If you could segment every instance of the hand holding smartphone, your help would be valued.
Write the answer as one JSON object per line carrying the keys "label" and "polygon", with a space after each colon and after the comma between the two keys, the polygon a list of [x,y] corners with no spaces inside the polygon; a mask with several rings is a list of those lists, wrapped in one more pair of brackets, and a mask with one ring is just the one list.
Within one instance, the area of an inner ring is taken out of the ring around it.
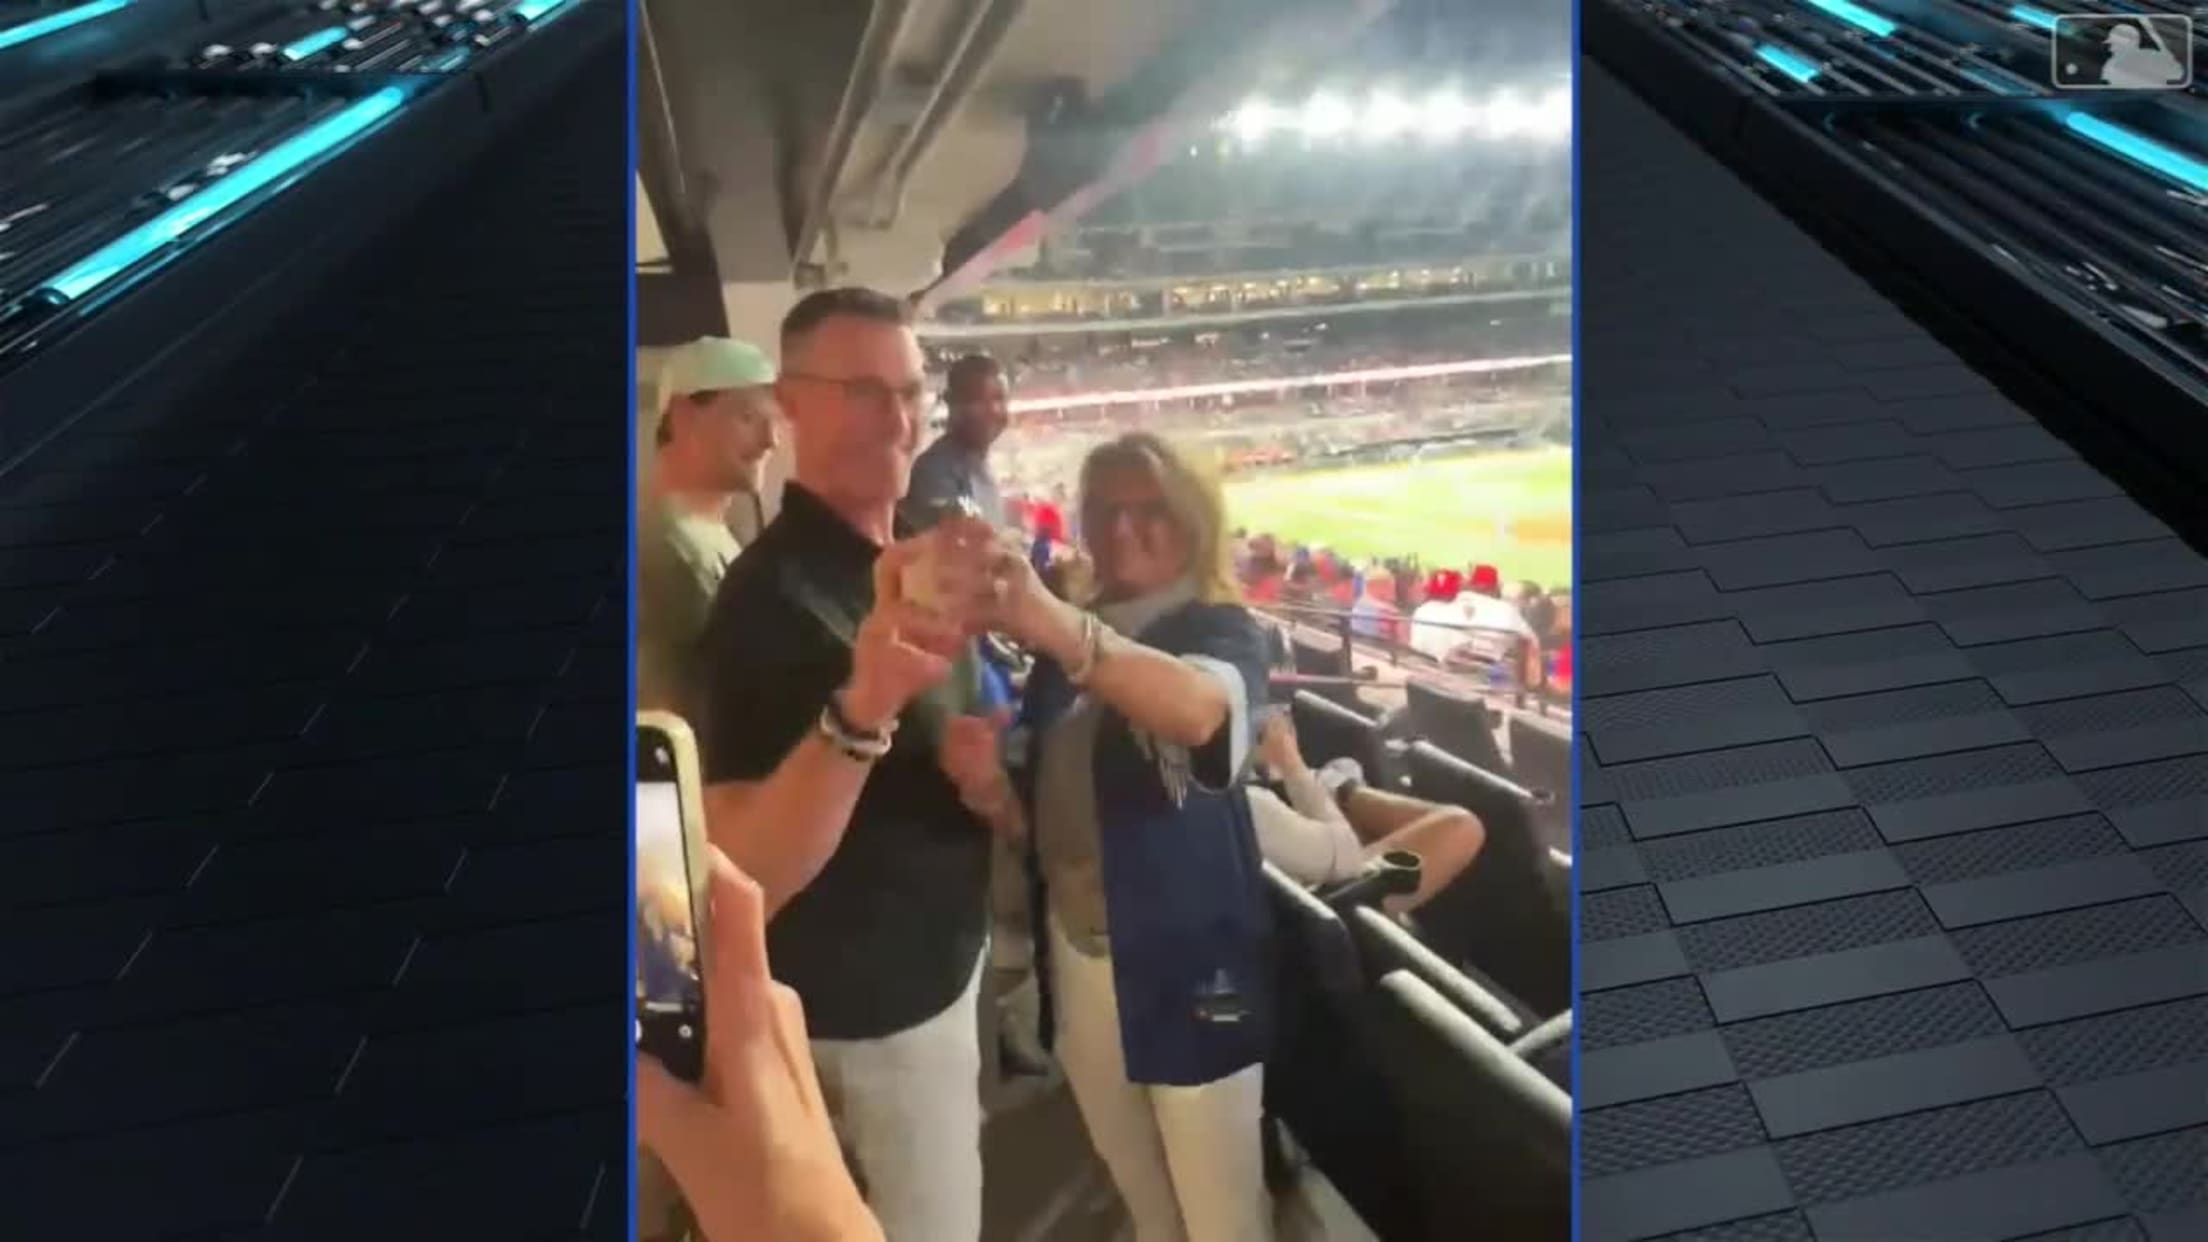
{"label": "hand holding smartphone", "polygon": [[[704,1238],[799,1237],[878,1242],[883,1236],[845,1166],[811,1059],[802,1008],[795,994],[772,981],[766,960],[764,903],[760,890],[705,841],[700,772],[693,734],[680,718],[653,711],[638,714],[637,848],[638,913],[636,1114],[639,1138],[673,1176]],[[706,1023],[707,980],[715,999],[715,1027],[709,1039]]]}
{"label": "hand holding smartphone", "polygon": [[707,874],[701,779],[694,736],[685,721],[665,712],[640,712],[637,725],[636,852],[637,904],[636,1035],[639,1052],[653,1056],[684,1081],[697,1082],[702,1074],[706,1031],[705,1003]]}

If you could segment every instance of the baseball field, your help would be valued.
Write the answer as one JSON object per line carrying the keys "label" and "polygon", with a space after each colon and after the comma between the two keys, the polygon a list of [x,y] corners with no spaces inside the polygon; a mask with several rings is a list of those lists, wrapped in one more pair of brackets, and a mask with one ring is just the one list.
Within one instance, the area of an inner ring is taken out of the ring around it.
{"label": "baseball field", "polygon": [[1572,474],[1570,450],[1557,448],[1447,457],[1434,460],[1324,471],[1296,471],[1233,478],[1227,486],[1231,522],[1254,533],[1270,533],[1286,541],[1325,545],[1355,558],[1415,555],[1426,565],[1495,564],[1507,580],[1531,579],[1553,587],[1571,582]]}

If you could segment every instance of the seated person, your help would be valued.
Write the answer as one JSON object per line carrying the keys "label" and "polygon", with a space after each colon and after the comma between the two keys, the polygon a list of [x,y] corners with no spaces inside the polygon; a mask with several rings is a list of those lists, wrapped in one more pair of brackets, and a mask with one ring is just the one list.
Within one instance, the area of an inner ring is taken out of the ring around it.
{"label": "seated person", "polygon": [[1336,761],[1323,773],[1313,771],[1302,756],[1289,714],[1279,711],[1266,720],[1256,754],[1271,784],[1251,784],[1248,799],[1264,859],[1300,883],[1313,886],[1350,878],[1372,860],[1395,850],[1417,854],[1422,863],[1419,888],[1408,894],[1386,898],[1382,909],[1397,916],[1417,909],[1462,873],[1478,855],[1486,836],[1478,818],[1464,809],[1365,787],[1353,761]]}

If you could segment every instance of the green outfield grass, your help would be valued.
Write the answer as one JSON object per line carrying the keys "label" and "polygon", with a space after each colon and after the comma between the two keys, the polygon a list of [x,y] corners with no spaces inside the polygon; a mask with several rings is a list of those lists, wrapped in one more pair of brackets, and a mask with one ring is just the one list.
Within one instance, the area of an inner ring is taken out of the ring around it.
{"label": "green outfield grass", "polygon": [[1231,524],[1296,542],[1322,543],[1354,558],[1417,555],[1426,565],[1494,563],[1508,580],[1533,579],[1551,586],[1570,583],[1572,480],[1570,450],[1562,448],[1455,457],[1426,462],[1230,478],[1227,488]]}

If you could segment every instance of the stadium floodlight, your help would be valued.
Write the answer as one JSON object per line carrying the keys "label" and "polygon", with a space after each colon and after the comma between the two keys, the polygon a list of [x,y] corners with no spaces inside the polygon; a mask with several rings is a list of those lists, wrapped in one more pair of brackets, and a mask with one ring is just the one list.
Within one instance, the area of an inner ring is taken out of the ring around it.
{"label": "stadium floodlight", "polygon": [[1479,128],[1485,136],[1501,139],[1527,138],[1532,133],[1535,114],[1533,108],[1519,93],[1507,90],[1496,93],[1479,109]]}
{"label": "stadium floodlight", "polygon": [[1550,140],[1569,137],[1571,121],[1571,100],[1568,90],[1558,87],[1542,95],[1530,97],[1515,91],[1498,92],[1480,112],[1482,131],[1495,138]]}
{"label": "stadium floodlight", "polygon": [[1390,139],[1418,129],[1422,116],[1417,108],[1398,95],[1384,91],[1375,93],[1369,101],[1366,112],[1365,129],[1371,137],[1382,140]]}
{"label": "stadium floodlight", "polygon": [[1421,111],[1421,128],[1424,135],[1430,138],[1445,140],[1454,138],[1473,128],[1478,118],[1477,109],[1456,92],[1445,90],[1434,94],[1425,101]]}
{"label": "stadium floodlight", "polygon": [[1414,100],[1383,88],[1357,100],[1325,91],[1296,106],[1252,100],[1220,120],[1219,127],[1247,146],[1255,146],[1278,132],[1291,131],[1313,140],[1357,139],[1382,142],[1409,134],[1430,142],[1448,142],[1471,136],[1503,141],[1568,141],[1573,111],[1569,86],[1556,86],[1542,93],[1506,89],[1477,102],[1454,89],[1443,89]]}
{"label": "stadium floodlight", "polygon": [[1557,85],[1542,97],[1539,104],[1539,121],[1536,131],[1538,136],[1553,140],[1570,141],[1574,117],[1574,100],[1570,85]]}
{"label": "stadium floodlight", "polygon": [[1318,138],[1329,138],[1339,136],[1351,130],[1357,122],[1356,112],[1347,101],[1336,95],[1322,93],[1314,96],[1305,105],[1300,114],[1300,127],[1307,136]]}
{"label": "stadium floodlight", "polygon": [[1259,143],[1283,125],[1284,119],[1274,107],[1261,101],[1252,101],[1239,108],[1227,118],[1226,127],[1241,141],[1251,144]]}

